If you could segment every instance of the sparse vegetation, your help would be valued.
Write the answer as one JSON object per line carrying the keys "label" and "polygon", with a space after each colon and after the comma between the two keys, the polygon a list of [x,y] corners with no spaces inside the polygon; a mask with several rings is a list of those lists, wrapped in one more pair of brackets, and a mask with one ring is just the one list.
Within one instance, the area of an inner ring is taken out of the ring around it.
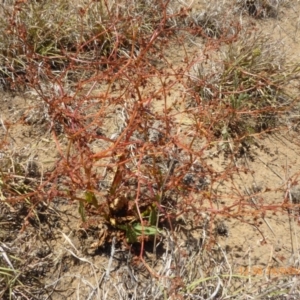
{"label": "sparse vegetation", "polygon": [[[0,4],[0,79],[3,96],[3,112],[0,117],[0,297],[7,299],[188,299],[284,299],[285,295],[298,298],[300,290],[293,280],[298,266],[297,251],[292,244],[292,258],[288,266],[290,275],[260,282],[262,277],[271,278],[272,263],[286,260],[274,254],[272,239],[275,233],[268,218],[279,213],[290,226],[291,236],[296,235],[299,202],[296,197],[299,170],[266,163],[256,152],[271,153],[260,141],[286,128],[293,138],[299,118],[298,98],[299,62],[288,60],[279,41],[262,30],[257,29],[255,23],[268,18],[278,20],[282,9],[287,9],[290,1],[229,1],[204,1],[199,4],[173,0],[135,1],[11,1]],[[230,229],[224,220],[251,228],[259,238],[260,245],[272,244],[268,261],[258,271],[253,265],[250,247],[241,257],[233,257],[233,247],[221,243],[230,237]],[[268,172],[281,180],[277,185],[260,187],[253,165],[254,157],[260,160]],[[94,262],[101,254],[105,257],[100,266]],[[16,95],[24,96],[22,102]]]}
{"label": "sparse vegetation", "polygon": [[[191,75],[191,85],[198,94],[193,98],[200,101],[199,105],[206,108],[210,111],[210,115],[220,113],[227,116],[226,118],[218,118],[222,121],[214,125],[215,133],[217,137],[221,136],[226,140],[229,138],[246,139],[254,134],[264,131],[271,131],[279,127],[281,115],[293,105],[294,101],[294,97],[285,87],[293,80],[299,77],[299,65],[286,66],[285,58],[279,41],[273,41],[262,33],[256,33],[253,35],[242,34],[242,37],[220,50],[219,58],[208,58],[202,62],[194,66],[194,70]],[[212,121],[204,115],[204,121],[209,127]],[[208,105],[213,102],[215,105]]]}

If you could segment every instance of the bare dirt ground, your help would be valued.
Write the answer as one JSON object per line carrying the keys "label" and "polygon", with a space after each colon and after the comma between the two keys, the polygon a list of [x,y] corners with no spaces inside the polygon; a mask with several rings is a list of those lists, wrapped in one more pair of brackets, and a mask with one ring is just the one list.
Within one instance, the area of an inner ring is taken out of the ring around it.
{"label": "bare dirt ground", "polygon": [[[212,244],[207,257],[213,260],[225,250],[228,264],[236,276],[253,276],[253,285],[263,281],[267,283],[276,278],[285,279],[300,273],[299,236],[300,211],[296,208],[285,210],[290,212],[283,214],[275,208],[290,202],[300,204],[300,185],[298,184],[300,171],[300,148],[299,127],[294,120],[298,118],[299,112],[292,112],[282,117],[286,126],[271,134],[262,135],[239,157],[229,161],[228,156],[216,146],[205,151],[206,163],[221,174],[226,170],[239,169],[232,178],[231,182],[214,181],[214,189],[218,190],[219,197],[214,200],[214,208],[205,202],[201,207],[196,205],[194,213],[202,216],[202,224],[190,224],[187,215],[182,218],[182,225],[177,226],[178,244],[182,256],[186,253],[191,256],[200,248],[204,235],[208,235]],[[135,262],[126,245],[116,244],[114,259],[110,262],[112,244],[102,246],[100,241],[106,229],[101,219],[94,218],[94,222],[87,227],[83,226],[78,211],[78,204],[65,199],[58,198],[50,204],[46,198],[35,207],[36,211],[31,213],[27,203],[14,207],[0,201],[0,240],[3,246],[12,247],[21,261],[18,267],[24,270],[23,279],[30,287],[28,291],[38,299],[137,299],[137,294],[143,300],[141,290],[146,291],[150,281],[150,274],[141,262]],[[51,124],[46,119],[37,96],[30,92],[12,94],[1,91],[0,96],[0,140],[9,141],[10,156],[26,174],[27,180],[41,180],[44,173],[54,168],[60,151],[57,147],[50,129]],[[297,29],[300,25],[300,2],[293,6],[284,8],[276,19],[249,19],[258,29],[269,33],[274,40],[280,39],[288,60],[300,62],[300,33]],[[113,121],[114,108],[101,133],[110,136],[115,130],[116,125]],[[179,44],[170,50],[169,58],[173,63],[179,65],[182,48]],[[182,139],[189,130],[189,121],[184,114],[178,113],[177,118],[182,127]],[[170,108],[175,100],[182,95],[184,89],[179,85],[175,86],[169,100]],[[226,214],[219,215],[215,220],[210,220],[210,212],[231,206],[235,208]],[[159,270],[164,263],[166,243],[162,245],[162,253],[159,257],[157,265],[152,265],[154,270]],[[193,44],[187,41],[185,47],[192,53],[202,52],[196,46],[197,41]],[[261,207],[274,206],[272,213],[264,212]],[[154,110],[160,111],[164,106],[161,102],[154,105]],[[152,264],[151,251],[146,251],[148,264]],[[67,139],[63,135],[59,136],[61,143],[67,145]],[[20,295],[18,299],[30,299],[25,295]],[[2,169],[10,163],[2,162]],[[32,171],[32,160],[37,169]],[[288,190],[292,190],[292,200],[289,195]],[[194,10],[200,9],[195,3]],[[172,299],[180,299],[175,294]],[[97,144],[91,144],[97,150]],[[260,283],[263,289],[265,283]],[[236,192],[236,199],[232,196]],[[37,219],[35,213],[40,214]]]}

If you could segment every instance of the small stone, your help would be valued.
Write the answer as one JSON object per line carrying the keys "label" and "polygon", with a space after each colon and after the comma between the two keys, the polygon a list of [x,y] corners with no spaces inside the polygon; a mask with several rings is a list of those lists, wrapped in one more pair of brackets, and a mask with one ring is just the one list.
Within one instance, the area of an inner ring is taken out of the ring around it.
{"label": "small stone", "polygon": [[221,221],[217,223],[216,228],[216,233],[221,236],[225,236],[228,237],[229,235],[228,227],[226,226],[224,222]]}

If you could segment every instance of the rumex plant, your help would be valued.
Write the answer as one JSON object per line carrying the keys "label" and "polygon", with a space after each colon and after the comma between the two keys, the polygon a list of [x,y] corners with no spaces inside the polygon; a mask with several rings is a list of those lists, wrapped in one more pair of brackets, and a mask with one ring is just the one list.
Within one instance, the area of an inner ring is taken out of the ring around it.
{"label": "rumex plant", "polygon": [[[22,230],[39,219],[39,209],[64,200],[77,205],[82,232],[102,223],[105,231],[95,244],[97,248],[107,245],[115,245],[116,240],[131,249],[132,244],[139,249],[139,257],[144,263],[146,243],[150,242],[156,255],[159,243],[167,249],[163,257],[168,265],[158,274],[147,266],[153,276],[166,278],[167,293],[192,299],[195,292],[203,298],[221,297],[229,269],[226,255],[220,250],[217,260],[207,259],[205,251],[215,249],[219,235],[227,239],[229,230],[219,219],[229,219],[253,225],[266,240],[258,225],[265,222],[267,213],[283,211],[294,203],[265,204],[264,193],[255,185],[253,189],[235,181],[250,172],[247,163],[252,142],[284,125],[283,119],[296,100],[286,89],[287,83],[298,78],[299,66],[288,67],[277,46],[266,36],[252,28],[244,29],[238,19],[230,19],[220,8],[215,13],[212,1],[204,13],[191,10],[191,5],[178,1],[80,1],[75,6],[68,1],[20,2],[5,7],[8,16],[1,15],[4,26],[0,27],[0,68],[1,84],[5,89],[16,92],[19,87],[34,95],[36,105],[42,112],[42,117],[26,116],[18,120],[19,124],[40,126],[40,131],[49,134],[56,145],[57,159],[52,167],[42,172],[34,167],[34,158],[1,155],[0,199],[12,203],[26,202],[27,207]],[[177,232],[186,232],[187,247],[184,251]],[[0,150],[7,151],[10,131],[6,131]],[[173,54],[175,63],[170,60],[170,49],[177,51],[177,45],[182,45],[182,52]],[[225,162],[216,165],[212,158],[224,155]],[[197,242],[191,233],[197,230],[203,232]],[[194,257],[205,271],[194,266]],[[246,159],[242,167],[238,159]]]}

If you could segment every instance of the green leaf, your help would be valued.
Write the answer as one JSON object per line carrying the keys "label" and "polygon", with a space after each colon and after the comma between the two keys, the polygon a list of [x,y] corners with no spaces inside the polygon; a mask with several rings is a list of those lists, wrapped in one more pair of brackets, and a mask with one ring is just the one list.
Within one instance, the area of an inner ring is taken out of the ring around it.
{"label": "green leaf", "polygon": [[155,235],[159,233],[158,228],[157,230],[156,226],[143,226],[139,223],[137,223],[132,226],[134,230],[136,235],[140,236],[141,235],[146,235],[150,236],[151,235]]}
{"label": "green leaf", "polygon": [[158,216],[157,209],[157,208],[153,206],[150,211],[149,218],[149,224],[152,225],[156,225]]}
{"label": "green leaf", "polygon": [[129,243],[134,243],[138,241],[137,239],[138,237],[135,231],[136,230],[133,230],[129,224],[126,232],[126,235]]}
{"label": "green leaf", "polygon": [[125,224],[127,225],[118,225],[117,227],[126,232],[126,236],[127,240],[129,243],[133,243],[137,242],[137,236],[135,232],[130,224]]}
{"label": "green leaf", "polygon": [[139,223],[137,223],[132,225],[130,224],[122,225],[118,225],[117,227],[125,231],[127,240],[130,243],[134,243],[138,241],[138,237],[143,235],[146,236],[152,236],[160,233],[158,229],[154,226],[143,226]]}
{"label": "green leaf", "polygon": [[86,220],[86,216],[84,204],[81,200],[79,203],[79,208],[78,210],[82,220],[84,223]]}
{"label": "green leaf", "polygon": [[87,203],[91,204],[97,208],[98,206],[97,198],[96,197],[94,193],[90,191],[86,191],[85,194],[85,199]]}

